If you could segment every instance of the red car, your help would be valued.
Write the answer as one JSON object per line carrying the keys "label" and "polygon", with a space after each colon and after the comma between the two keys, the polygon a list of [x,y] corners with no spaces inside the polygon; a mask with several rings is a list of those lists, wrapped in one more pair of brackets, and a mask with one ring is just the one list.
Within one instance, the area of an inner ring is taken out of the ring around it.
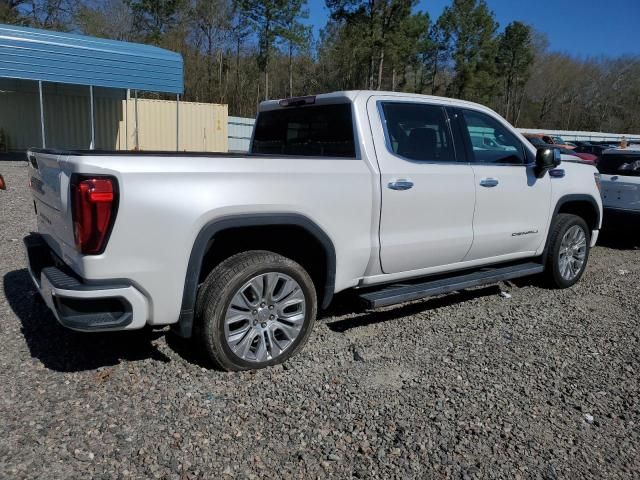
{"label": "red car", "polygon": [[545,147],[558,149],[562,155],[571,155],[579,158],[583,161],[592,165],[596,165],[598,157],[596,155],[588,153],[581,153],[563,147],[557,144],[549,144],[545,143],[541,137],[536,135],[524,134],[525,138],[533,145],[537,148],[541,148]]}
{"label": "red car", "polygon": [[566,154],[568,154],[576,156],[587,162],[591,164],[596,165],[598,157],[596,155],[589,153],[582,153],[576,152],[575,150],[573,151],[568,151],[571,152]]}

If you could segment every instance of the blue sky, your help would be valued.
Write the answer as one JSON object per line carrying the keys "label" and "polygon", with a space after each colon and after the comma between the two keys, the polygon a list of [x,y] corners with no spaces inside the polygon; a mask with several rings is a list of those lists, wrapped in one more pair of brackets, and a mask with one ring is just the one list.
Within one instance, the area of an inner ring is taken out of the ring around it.
{"label": "blue sky", "polygon": [[[548,36],[550,50],[563,52],[582,57],[615,56],[627,54],[640,55],[640,0],[486,0],[502,28],[514,20],[524,21]],[[328,14],[324,0],[308,0],[308,4],[310,16],[309,21],[314,27],[316,33],[327,22]],[[418,10],[427,10],[432,19],[437,19],[445,6],[450,4],[452,0],[420,0]]]}

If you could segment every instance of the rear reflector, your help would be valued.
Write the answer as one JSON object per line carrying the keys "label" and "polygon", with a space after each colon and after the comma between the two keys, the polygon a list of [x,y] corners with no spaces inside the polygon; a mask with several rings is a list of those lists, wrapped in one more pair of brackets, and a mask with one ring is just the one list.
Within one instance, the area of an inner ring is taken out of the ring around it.
{"label": "rear reflector", "polygon": [[72,209],[75,242],[78,251],[84,254],[100,254],[104,249],[115,218],[117,206],[117,180],[112,177],[84,177],[74,176],[71,181]]}
{"label": "rear reflector", "polygon": [[315,96],[307,96],[303,97],[293,97],[285,99],[279,100],[279,105],[282,107],[288,107],[295,106],[310,105],[315,104],[316,98]]}

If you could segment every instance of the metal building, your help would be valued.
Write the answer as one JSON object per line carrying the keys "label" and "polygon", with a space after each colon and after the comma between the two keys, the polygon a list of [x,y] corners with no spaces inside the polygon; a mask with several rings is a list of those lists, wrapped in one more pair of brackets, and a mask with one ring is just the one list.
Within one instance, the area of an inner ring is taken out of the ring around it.
{"label": "metal building", "polygon": [[[123,107],[122,101],[133,97],[135,102],[138,90],[175,94],[175,148],[179,149],[179,98],[183,91],[183,59],[179,54],[153,46],[103,39],[73,34],[0,24],[0,130],[0,143],[9,143],[11,136],[5,130],[11,129],[11,125],[37,115],[40,124],[39,143],[42,147],[79,148],[94,148],[99,144],[112,145],[114,136],[113,125],[96,125],[96,109],[104,105],[109,111],[103,117],[127,117],[129,108]],[[133,107],[133,118],[124,120],[134,125],[134,137],[138,136],[137,108]],[[138,148],[137,138],[127,148]],[[78,122],[78,112],[86,113],[83,119]],[[14,144],[23,144],[16,139]]]}

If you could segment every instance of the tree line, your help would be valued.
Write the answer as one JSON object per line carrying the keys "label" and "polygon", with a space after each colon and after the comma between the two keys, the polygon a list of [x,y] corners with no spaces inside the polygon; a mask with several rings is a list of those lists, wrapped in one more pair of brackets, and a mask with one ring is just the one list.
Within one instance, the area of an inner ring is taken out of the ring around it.
{"label": "tree line", "polygon": [[516,20],[501,29],[485,0],[452,0],[438,19],[417,9],[417,0],[325,0],[331,16],[317,37],[309,26],[306,0],[0,0],[0,22],[77,32],[100,37],[153,44],[182,53],[185,63],[185,101],[227,103],[231,115],[254,116],[261,100],[347,89],[389,90],[448,96],[488,104],[518,127],[606,131],[626,133],[640,133],[640,57],[582,59],[549,50],[546,38],[530,25]]}

